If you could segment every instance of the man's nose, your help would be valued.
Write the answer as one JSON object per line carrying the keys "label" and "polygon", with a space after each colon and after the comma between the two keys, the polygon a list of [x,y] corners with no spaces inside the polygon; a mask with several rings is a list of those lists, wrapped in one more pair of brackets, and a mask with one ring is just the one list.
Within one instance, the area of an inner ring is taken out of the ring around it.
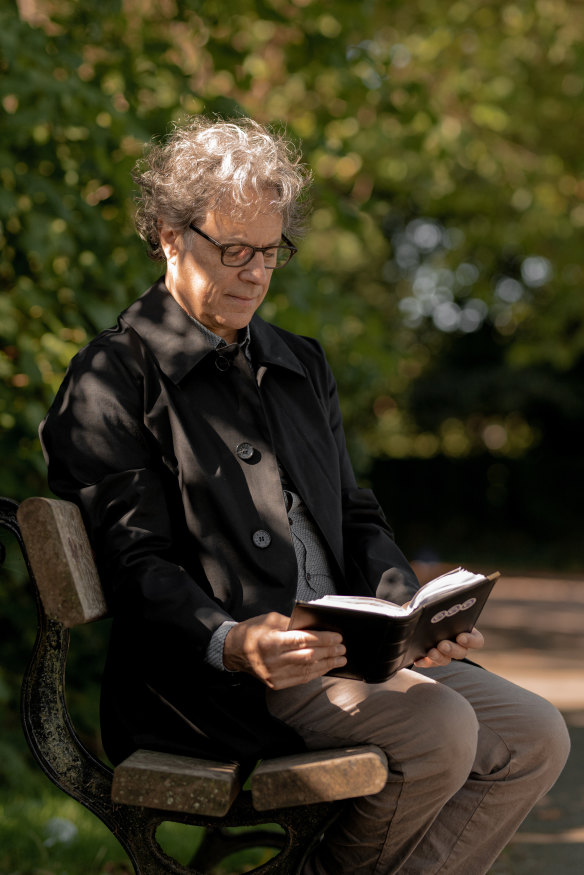
{"label": "man's nose", "polygon": [[264,283],[267,277],[268,271],[265,265],[264,252],[256,251],[252,259],[244,266],[243,270],[249,274],[252,281],[259,283]]}

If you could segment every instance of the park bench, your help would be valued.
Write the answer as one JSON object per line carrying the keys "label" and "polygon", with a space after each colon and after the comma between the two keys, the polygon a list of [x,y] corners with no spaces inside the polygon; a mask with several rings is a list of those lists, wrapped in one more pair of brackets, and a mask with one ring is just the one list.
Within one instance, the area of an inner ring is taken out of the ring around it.
{"label": "park bench", "polygon": [[[240,785],[239,765],[234,762],[216,762],[146,750],[136,751],[113,770],[87,749],[80,740],[68,712],[65,691],[65,671],[72,627],[106,618],[108,611],[81,516],[76,505],[60,500],[36,497],[18,503],[0,497],[0,526],[13,533],[20,546],[37,601],[38,631],[35,648],[23,680],[21,705],[24,733],[35,759],[52,782],[99,817],[122,844],[137,875],[207,873],[225,857],[244,847],[278,847],[278,854],[252,871],[290,875],[300,872],[309,853],[349,798],[379,792],[388,778],[385,753],[373,745],[291,755],[260,762],[243,789]],[[156,838],[157,829],[164,820],[204,827],[204,837],[188,867],[176,862],[163,851]],[[280,825],[282,831],[265,830],[266,823]],[[233,833],[230,827],[250,827]]]}

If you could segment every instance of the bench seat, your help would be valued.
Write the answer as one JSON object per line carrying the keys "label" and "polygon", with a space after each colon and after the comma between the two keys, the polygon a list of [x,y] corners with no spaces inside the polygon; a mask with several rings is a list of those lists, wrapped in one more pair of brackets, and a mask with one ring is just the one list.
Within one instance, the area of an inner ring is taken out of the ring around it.
{"label": "bench seat", "polygon": [[[250,782],[253,807],[258,811],[306,805],[318,802],[339,800],[376,793],[382,789],[387,779],[387,759],[379,747],[369,745],[351,748],[317,751],[263,760],[252,773]],[[112,800],[118,803],[220,817],[227,813],[240,790],[240,771],[238,763],[218,762],[139,749],[115,768],[112,789]]]}

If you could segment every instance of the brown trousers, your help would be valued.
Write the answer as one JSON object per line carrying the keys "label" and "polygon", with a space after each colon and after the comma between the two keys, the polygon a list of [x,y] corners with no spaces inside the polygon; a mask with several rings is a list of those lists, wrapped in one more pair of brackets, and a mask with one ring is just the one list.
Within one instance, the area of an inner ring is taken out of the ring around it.
{"label": "brown trousers", "polygon": [[569,736],[562,716],[548,701],[472,664],[452,661],[449,666],[422,670],[403,670],[384,684],[373,685],[337,678],[322,678],[287,690],[267,692],[270,712],[297,730],[310,750],[361,743],[375,743],[387,753],[390,769],[389,781],[380,793],[352,800],[305,865],[303,875],[388,875],[399,872],[403,875],[484,875],[538,799],[552,786],[565,764],[569,750]]}

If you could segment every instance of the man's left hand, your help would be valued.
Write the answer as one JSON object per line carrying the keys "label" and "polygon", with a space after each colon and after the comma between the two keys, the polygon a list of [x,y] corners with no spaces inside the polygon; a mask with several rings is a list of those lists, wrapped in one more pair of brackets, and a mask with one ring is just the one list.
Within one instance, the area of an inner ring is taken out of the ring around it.
{"label": "man's left hand", "polygon": [[423,657],[415,661],[415,666],[419,668],[430,668],[437,665],[447,665],[452,659],[459,660],[466,658],[469,654],[469,650],[476,650],[482,648],[484,644],[484,636],[474,627],[471,632],[467,632],[459,634],[455,641],[446,640],[439,642],[437,646],[433,648]]}

